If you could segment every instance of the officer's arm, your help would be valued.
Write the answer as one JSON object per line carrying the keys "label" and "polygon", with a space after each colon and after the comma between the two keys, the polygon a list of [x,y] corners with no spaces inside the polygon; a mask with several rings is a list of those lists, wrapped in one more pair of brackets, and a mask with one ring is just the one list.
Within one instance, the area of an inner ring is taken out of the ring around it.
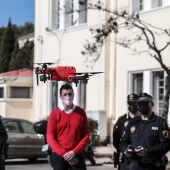
{"label": "officer's arm", "polygon": [[161,120],[159,124],[158,131],[159,129],[159,141],[160,143],[149,148],[147,152],[148,155],[157,154],[162,155],[167,153],[170,149],[170,130],[165,120]]}
{"label": "officer's arm", "polygon": [[0,137],[1,135],[0,140],[0,145],[1,145],[5,144],[8,138],[8,136],[5,128],[1,120],[0,122]]}
{"label": "officer's arm", "polygon": [[114,126],[113,129],[113,146],[117,149],[119,149],[119,145],[121,136],[120,125],[120,121],[118,120]]}
{"label": "officer's arm", "polygon": [[122,150],[123,154],[127,149],[128,145],[131,144],[130,139],[130,128],[131,126],[130,121],[127,126],[124,134],[122,138],[121,152]]}

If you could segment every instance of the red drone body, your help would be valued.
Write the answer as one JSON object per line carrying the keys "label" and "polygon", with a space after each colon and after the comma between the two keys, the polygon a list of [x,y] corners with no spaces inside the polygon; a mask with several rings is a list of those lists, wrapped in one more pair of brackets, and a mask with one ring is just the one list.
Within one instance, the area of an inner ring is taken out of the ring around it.
{"label": "red drone body", "polygon": [[44,68],[39,68],[38,73],[39,74],[44,74],[44,70],[45,72],[45,74],[50,75],[51,75],[51,81],[65,81],[72,82],[72,78],[75,77],[76,77],[76,71],[75,67],[69,66],[61,66],[57,67],[53,67],[47,68],[45,71]]}

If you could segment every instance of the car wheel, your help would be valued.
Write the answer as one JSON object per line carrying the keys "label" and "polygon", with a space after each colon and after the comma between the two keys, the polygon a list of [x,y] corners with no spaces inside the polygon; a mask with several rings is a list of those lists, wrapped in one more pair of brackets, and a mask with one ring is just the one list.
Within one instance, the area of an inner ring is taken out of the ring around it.
{"label": "car wheel", "polygon": [[29,162],[35,162],[37,159],[38,158],[28,158]]}

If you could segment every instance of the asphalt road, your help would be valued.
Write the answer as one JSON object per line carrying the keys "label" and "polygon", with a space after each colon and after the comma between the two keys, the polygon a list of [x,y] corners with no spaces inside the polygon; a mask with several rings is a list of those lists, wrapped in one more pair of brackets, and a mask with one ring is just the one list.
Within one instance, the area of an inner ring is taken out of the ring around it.
{"label": "asphalt road", "polygon": [[[41,170],[39,169],[44,170],[52,170],[51,166],[50,166],[46,160],[39,160],[34,163],[31,163],[26,160],[7,160],[6,163],[6,170]],[[106,164],[102,165],[98,165],[94,166],[87,165],[87,170],[97,170],[95,169],[100,170],[115,170],[117,169],[113,167],[113,164]]]}

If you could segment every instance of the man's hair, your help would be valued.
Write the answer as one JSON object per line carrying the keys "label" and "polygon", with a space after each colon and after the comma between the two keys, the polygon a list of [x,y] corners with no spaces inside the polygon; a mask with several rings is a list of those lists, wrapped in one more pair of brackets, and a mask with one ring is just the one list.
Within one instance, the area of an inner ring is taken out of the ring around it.
{"label": "man's hair", "polygon": [[65,84],[61,86],[60,91],[60,96],[62,92],[62,90],[67,90],[71,89],[73,92],[73,90],[72,86],[68,84]]}

